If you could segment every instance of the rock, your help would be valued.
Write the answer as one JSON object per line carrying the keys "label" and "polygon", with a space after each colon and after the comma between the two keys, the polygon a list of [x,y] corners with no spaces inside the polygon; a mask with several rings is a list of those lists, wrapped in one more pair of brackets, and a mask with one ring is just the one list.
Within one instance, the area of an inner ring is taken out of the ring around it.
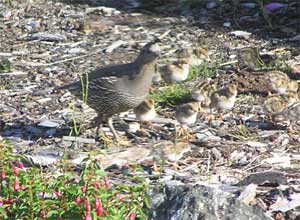
{"label": "rock", "polygon": [[85,144],[95,144],[95,139],[85,138],[78,137],[74,136],[63,136],[63,142],[75,142]]}
{"label": "rock", "polygon": [[65,53],[70,54],[79,54],[84,53],[87,51],[85,49],[81,48],[71,48],[65,51],[67,52]]}
{"label": "rock", "polygon": [[208,2],[206,5],[207,10],[208,9],[212,9],[217,7],[219,5],[215,2]]}
{"label": "rock", "polygon": [[248,205],[255,200],[256,194],[257,185],[255,184],[249,184],[244,190],[244,192],[243,190],[238,198],[241,202],[243,202]]}
{"label": "rock", "polygon": [[149,214],[149,220],[203,220],[229,219],[250,220],[271,220],[272,218],[264,214],[263,210],[256,207],[247,206],[235,198],[233,194],[223,192],[219,189],[201,185],[189,186],[191,185],[167,185],[154,189],[149,193],[152,199]]}
{"label": "rock", "polygon": [[36,40],[53,41],[65,41],[67,39],[65,35],[58,34],[54,34],[39,32],[41,33],[35,33],[28,37],[27,39],[30,40]]}
{"label": "rock", "polygon": [[42,121],[38,124],[38,126],[43,127],[50,128],[54,128],[59,127],[59,124],[53,121],[51,121],[46,119]]}
{"label": "rock", "polygon": [[231,22],[224,22],[223,25],[225,27],[231,27]]}
{"label": "rock", "polygon": [[248,185],[252,183],[259,185],[263,185],[265,184],[278,186],[279,185],[286,185],[287,183],[287,179],[284,174],[280,172],[268,171],[266,172],[254,173],[249,175],[237,184],[239,186],[243,186]]}
{"label": "rock", "polygon": [[131,133],[135,133],[139,130],[141,129],[140,123],[134,122],[129,123],[127,125],[128,127],[126,129],[127,132]]}
{"label": "rock", "polygon": [[236,37],[241,38],[248,39],[252,34],[252,33],[244,31],[237,30],[237,31],[230,32],[230,34],[236,36]]}

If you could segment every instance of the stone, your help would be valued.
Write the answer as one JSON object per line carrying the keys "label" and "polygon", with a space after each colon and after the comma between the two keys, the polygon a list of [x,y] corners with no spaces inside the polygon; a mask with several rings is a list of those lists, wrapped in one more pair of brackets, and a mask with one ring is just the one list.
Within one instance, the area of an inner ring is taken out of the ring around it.
{"label": "stone", "polygon": [[263,210],[257,207],[246,205],[236,199],[233,194],[226,193],[217,188],[200,185],[166,185],[154,189],[150,192],[151,200],[149,215],[149,220],[203,220],[229,219],[250,220],[271,220],[272,218],[264,214]]}

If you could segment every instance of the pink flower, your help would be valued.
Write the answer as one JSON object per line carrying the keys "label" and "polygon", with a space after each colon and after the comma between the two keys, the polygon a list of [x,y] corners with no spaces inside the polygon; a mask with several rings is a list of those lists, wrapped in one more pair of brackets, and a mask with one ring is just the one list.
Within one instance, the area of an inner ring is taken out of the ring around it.
{"label": "pink flower", "polygon": [[91,211],[91,207],[90,202],[88,196],[85,201],[85,205],[87,213],[89,211],[90,212]]}
{"label": "pink flower", "polygon": [[14,175],[17,177],[19,174],[19,168],[12,164],[14,172]]}
{"label": "pink flower", "polygon": [[99,183],[94,183],[93,186],[98,189],[102,188],[101,187],[101,184]]}
{"label": "pink flower", "polygon": [[18,177],[16,175],[14,183],[14,191],[17,192],[20,190],[20,185]]}
{"label": "pink flower", "polygon": [[58,191],[55,191],[54,194],[57,196],[55,197],[59,197],[63,195]]}
{"label": "pink flower", "polygon": [[84,192],[84,194],[87,190],[87,184],[85,184],[82,188],[82,192]]}
{"label": "pink flower", "polygon": [[101,199],[100,200],[97,196],[95,199],[95,203],[96,211],[98,216],[102,216],[104,212],[104,210]]}
{"label": "pink flower", "polygon": [[18,161],[18,167],[21,169],[25,169],[25,167],[23,163],[19,158]]}
{"label": "pink flower", "polygon": [[109,189],[110,188],[110,184],[107,177],[104,177],[104,183],[106,188]]}
{"label": "pink flower", "polygon": [[91,213],[91,207],[90,202],[88,196],[85,201],[86,211],[86,215],[85,220],[92,220]]}
{"label": "pink flower", "polygon": [[80,196],[79,195],[76,199],[76,203],[79,204],[83,201],[82,200]]}
{"label": "pink flower", "polygon": [[1,178],[4,179],[6,178],[6,173],[7,172],[3,171],[1,173]]}
{"label": "pink flower", "polygon": [[90,213],[88,214],[87,212],[85,219],[86,220],[92,220],[91,214]]}
{"label": "pink flower", "polygon": [[136,216],[135,212],[132,211],[130,214],[129,219],[131,220],[135,220]]}
{"label": "pink flower", "polygon": [[42,220],[45,220],[46,218],[46,214],[45,210],[41,210]]}
{"label": "pink flower", "polygon": [[104,208],[102,207],[103,208],[99,208],[95,211],[97,212],[97,216],[102,216],[104,213]]}

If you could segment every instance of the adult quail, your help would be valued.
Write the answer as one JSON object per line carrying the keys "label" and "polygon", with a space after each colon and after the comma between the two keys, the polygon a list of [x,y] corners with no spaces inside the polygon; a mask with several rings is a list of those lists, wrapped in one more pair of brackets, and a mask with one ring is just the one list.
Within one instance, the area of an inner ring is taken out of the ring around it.
{"label": "adult quail", "polygon": [[77,97],[82,99],[86,95],[86,103],[97,112],[96,124],[98,124],[98,130],[102,128],[103,121],[106,121],[115,139],[119,139],[119,137],[113,126],[112,116],[119,113],[124,112],[136,107],[147,97],[155,69],[156,62],[159,56],[160,51],[157,40],[145,45],[135,60],[131,63],[114,65],[95,69],[94,71],[82,76],[82,80],[57,88],[60,89],[66,89],[68,90]]}

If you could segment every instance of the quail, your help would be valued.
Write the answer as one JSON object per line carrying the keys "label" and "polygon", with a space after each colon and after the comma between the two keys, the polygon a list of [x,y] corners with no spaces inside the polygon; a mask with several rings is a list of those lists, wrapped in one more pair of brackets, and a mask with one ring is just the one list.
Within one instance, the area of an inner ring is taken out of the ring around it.
{"label": "quail", "polygon": [[261,58],[259,53],[258,48],[247,47],[238,50],[237,55],[239,66],[246,67],[247,67],[251,69],[256,69],[264,65],[264,63]]}
{"label": "quail", "polygon": [[197,85],[195,87],[192,91],[191,95],[194,100],[197,101],[201,102],[201,105],[204,107],[208,107],[210,103],[210,98],[213,93],[217,90],[217,86],[216,83],[211,80],[207,81],[203,81],[201,82]]}
{"label": "quail", "polygon": [[292,133],[293,131],[292,127],[292,123],[295,122],[300,121],[300,103],[299,101],[290,105],[284,109],[280,112],[273,115],[274,120],[278,121],[283,120],[288,120],[290,125],[289,125],[288,129],[288,133]]}
{"label": "quail", "polygon": [[177,82],[181,82],[187,79],[188,77],[190,66],[187,60],[186,59],[182,59],[172,64],[167,64],[169,65],[162,66],[160,71],[165,82],[170,83]]}
{"label": "quail", "polygon": [[208,50],[204,48],[199,47],[194,49],[190,48],[185,48],[178,50],[177,54],[179,59],[186,59],[188,63],[192,66],[198,66],[202,64],[204,60],[208,59]]}
{"label": "quail", "polygon": [[235,84],[231,84],[214,92],[211,96],[210,100],[210,104],[209,106],[212,114],[212,109],[216,109],[219,113],[219,116],[221,120],[222,118],[222,111],[232,109],[234,106],[236,100],[237,92],[237,87]]}
{"label": "quail", "polygon": [[149,122],[155,118],[156,114],[154,103],[154,100],[148,97],[140,104],[136,107],[134,108],[134,112],[136,116],[137,119],[142,122]]}
{"label": "quail", "polygon": [[266,77],[268,86],[269,86],[270,92],[276,92],[274,93],[284,94],[290,91],[295,92],[297,92],[298,88],[298,85],[297,81],[292,80],[284,73],[280,71],[271,71],[266,73]]}
{"label": "quail", "polygon": [[175,163],[177,162],[182,158],[185,153],[189,152],[192,148],[190,144],[185,142],[179,142],[175,144],[170,141],[163,141],[163,142],[156,144],[151,151],[150,155],[152,155],[154,160],[153,167],[154,171],[158,171],[157,164],[157,162],[161,163],[165,163],[165,161],[169,161],[172,162],[173,166],[176,168],[180,167]]}
{"label": "quail", "polygon": [[181,127],[177,132],[178,136],[183,136],[181,135],[186,134],[188,139],[190,136],[190,135],[188,131],[188,127],[186,126],[193,124],[197,121],[197,116],[200,109],[200,103],[198,102],[188,102],[190,103],[183,104],[177,107],[175,112],[175,116],[176,120],[180,123]]}
{"label": "quail", "polygon": [[275,94],[268,97],[267,98],[264,103],[263,106],[263,108],[264,112],[270,117],[273,122],[274,120],[273,115],[274,115],[282,111],[289,106],[294,103],[298,101],[299,101],[298,94],[295,92],[290,92],[286,94]]}
{"label": "quail", "polygon": [[115,139],[120,139],[114,128],[113,123],[112,116],[119,113],[127,111],[137,106],[147,97],[151,83],[152,78],[155,71],[155,67],[160,51],[157,40],[145,45],[137,57],[133,62],[125,64],[120,64],[98,68],[95,70],[82,77],[82,80],[57,88],[60,89],[67,89],[77,97],[82,99],[85,93],[87,104],[97,112],[96,123],[99,125],[97,130],[101,129],[103,121],[106,121]]}

